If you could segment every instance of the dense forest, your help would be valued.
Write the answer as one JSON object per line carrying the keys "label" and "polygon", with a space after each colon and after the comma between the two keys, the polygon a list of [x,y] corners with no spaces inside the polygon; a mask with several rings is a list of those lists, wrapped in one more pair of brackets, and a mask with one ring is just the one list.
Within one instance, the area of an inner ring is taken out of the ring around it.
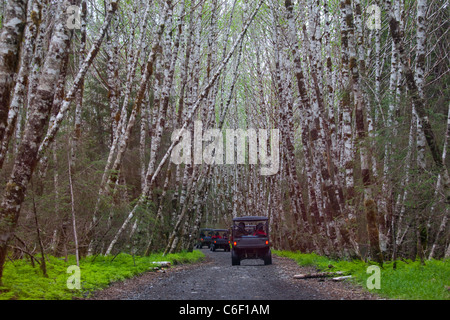
{"label": "dense forest", "polygon": [[[153,252],[170,253],[192,249],[200,227],[229,227],[232,217],[245,215],[266,216],[270,219],[272,246],[278,249],[311,252],[336,258],[357,258],[379,262],[398,259],[441,259],[450,255],[449,223],[450,185],[447,151],[450,132],[449,0],[152,0],[0,0],[0,280],[5,261],[50,254],[59,257],[125,253],[147,255]],[[200,132],[192,150],[178,146]],[[239,148],[246,151],[234,161],[225,160],[225,148],[233,159]],[[268,164],[276,168],[267,174],[261,172]],[[258,132],[257,150],[252,132]],[[175,150],[183,161],[175,161]]]}

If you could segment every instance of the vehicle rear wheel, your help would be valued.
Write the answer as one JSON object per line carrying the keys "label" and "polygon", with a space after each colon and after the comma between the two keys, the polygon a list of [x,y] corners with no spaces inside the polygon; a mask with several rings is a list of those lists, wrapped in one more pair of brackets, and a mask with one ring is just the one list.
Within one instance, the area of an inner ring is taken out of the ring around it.
{"label": "vehicle rear wheel", "polygon": [[268,250],[265,255],[264,258],[264,263],[265,265],[269,265],[273,263],[272,262],[271,250]]}
{"label": "vehicle rear wheel", "polygon": [[231,253],[232,260],[232,264],[233,266],[236,265],[240,265],[240,259],[236,251],[236,250],[233,249]]}

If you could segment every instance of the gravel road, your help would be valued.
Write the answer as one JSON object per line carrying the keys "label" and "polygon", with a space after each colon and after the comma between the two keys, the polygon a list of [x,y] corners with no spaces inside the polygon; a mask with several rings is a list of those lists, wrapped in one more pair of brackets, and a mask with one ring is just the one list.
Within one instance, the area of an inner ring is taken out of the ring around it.
{"label": "gravel road", "polygon": [[220,251],[212,252],[207,249],[202,249],[206,256],[206,261],[190,265],[175,266],[163,272],[150,272],[138,277],[115,284],[108,288],[93,295],[90,299],[99,300],[235,300],[349,300],[377,299],[369,293],[348,283],[342,282],[337,283],[330,280],[319,279],[297,280],[292,278],[294,274],[315,271],[314,269],[302,268],[290,259],[273,256],[273,264],[265,266],[262,260],[242,260],[240,266],[231,266],[231,253]]}

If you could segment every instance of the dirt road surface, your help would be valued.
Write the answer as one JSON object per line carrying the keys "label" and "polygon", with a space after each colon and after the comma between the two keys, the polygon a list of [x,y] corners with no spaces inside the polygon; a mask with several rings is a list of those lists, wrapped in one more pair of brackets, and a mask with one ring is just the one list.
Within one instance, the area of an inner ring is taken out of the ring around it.
{"label": "dirt road surface", "polygon": [[272,265],[264,265],[263,260],[242,260],[240,266],[231,266],[231,253],[220,251],[212,252],[206,248],[201,250],[206,254],[206,261],[189,265],[174,266],[162,272],[150,272],[138,277],[114,284],[108,288],[94,294],[90,299],[97,300],[369,300],[376,299],[376,297],[356,286],[346,282],[334,282],[329,279],[315,279],[301,280],[293,279],[293,275],[308,272],[314,272],[316,269],[299,267],[293,260],[274,256]]}

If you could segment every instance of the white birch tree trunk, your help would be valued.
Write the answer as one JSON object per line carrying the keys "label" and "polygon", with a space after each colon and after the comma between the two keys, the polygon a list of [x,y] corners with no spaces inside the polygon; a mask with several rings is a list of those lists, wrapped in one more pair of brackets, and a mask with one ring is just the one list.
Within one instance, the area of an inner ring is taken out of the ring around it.
{"label": "white birch tree trunk", "polygon": [[16,127],[18,117],[25,100],[26,88],[26,84],[28,77],[32,55],[39,24],[36,20],[31,20],[31,16],[38,15],[40,14],[34,10],[39,10],[35,5],[34,1],[29,1],[27,19],[32,21],[27,26],[24,33],[24,41],[20,58],[20,67],[17,74],[17,78],[11,99],[8,114],[6,126],[2,139],[0,131],[0,168],[1,170],[7,152],[9,143]]}
{"label": "white birch tree trunk", "polygon": [[6,129],[7,123],[9,106],[11,99],[11,93],[14,87],[15,77],[20,59],[20,47],[24,33],[27,13],[27,0],[10,0],[12,1],[7,1],[2,26],[0,37],[0,141],[2,141]]}
{"label": "white birch tree trunk", "polygon": [[[402,63],[402,67],[405,77],[408,90],[415,107],[418,117],[422,125],[422,130],[424,134],[434,162],[440,171],[442,176],[444,196],[446,204],[450,202],[450,179],[446,165],[442,161],[441,152],[426,111],[426,101],[420,96],[414,74],[410,66],[406,63]],[[400,25],[400,24],[391,8],[391,4],[388,0],[386,3],[387,10],[390,14],[389,21],[391,36],[394,42],[395,46],[399,53],[400,61],[406,61],[406,54],[403,39],[404,33]]]}
{"label": "white birch tree trunk", "polygon": [[0,282],[3,271],[3,267],[6,257],[8,243],[14,232],[28,185],[38,160],[38,149],[44,133],[44,129],[49,117],[50,109],[52,105],[53,97],[53,86],[57,81],[63,65],[64,57],[68,54],[68,50],[70,38],[68,30],[65,26],[66,16],[66,7],[60,4],[59,11],[46,60],[44,64],[36,94],[29,107],[30,113],[25,128],[23,139],[19,148],[19,152],[16,157],[11,175],[5,189],[0,209]]}

